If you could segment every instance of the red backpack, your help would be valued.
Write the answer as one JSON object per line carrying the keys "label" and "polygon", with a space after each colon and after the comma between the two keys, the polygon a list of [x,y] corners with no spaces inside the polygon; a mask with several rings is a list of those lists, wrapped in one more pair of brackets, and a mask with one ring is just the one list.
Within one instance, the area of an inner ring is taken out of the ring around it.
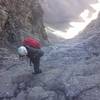
{"label": "red backpack", "polygon": [[39,41],[38,40],[31,37],[28,37],[24,39],[23,42],[24,45],[27,45],[34,48],[41,48],[41,45]]}

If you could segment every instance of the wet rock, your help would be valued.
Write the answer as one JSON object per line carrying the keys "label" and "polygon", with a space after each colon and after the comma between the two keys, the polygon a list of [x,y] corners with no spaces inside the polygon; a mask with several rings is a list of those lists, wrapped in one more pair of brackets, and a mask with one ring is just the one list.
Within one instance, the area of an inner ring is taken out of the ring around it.
{"label": "wet rock", "polygon": [[48,93],[41,87],[36,87],[32,88],[33,89],[29,92],[28,99],[29,100],[39,100],[46,99],[48,97]]}
{"label": "wet rock", "polygon": [[30,72],[26,73],[28,72],[25,73],[23,70],[23,73],[19,75],[18,73],[17,75],[13,77],[12,82],[16,84],[18,84],[19,88],[21,89],[25,89],[26,85],[32,80],[32,76],[31,72],[29,73]]}
{"label": "wet rock", "polygon": [[25,90],[26,90],[26,86],[24,82],[23,82],[21,83],[20,83],[18,87],[20,88],[18,89]]}
{"label": "wet rock", "polygon": [[80,96],[76,99],[74,100],[100,100],[97,98],[100,98],[100,91],[99,87],[95,87],[97,88],[91,88],[90,90],[84,91],[84,92],[80,94]]}
{"label": "wet rock", "polygon": [[4,76],[0,76],[0,80],[2,80],[0,83],[0,98],[6,97],[9,98],[14,96],[14,93],[16,89],[16,86],[12,84],[11,78],[8,76],[7,76],[6,72],[5,74],[2,75]]}
{"label": "wet rock", "polygon": [[32,88],[33,89],[29,92],[28,99],[29,100],[43,100],[41,99],[45,100],[43,99],[50,100],[57,100],[57,96],[55,92],[51,91],[46,91],[41,87],[36,87]]}
{"label": "wet rock", "polygon": [[18,95],[15,100],[26,100],[26,98],[27,94],[23,91],[21,91]]}
{"label": "wet rock", "polygon": [[[48,92],[48,96],[47,100],[59,100],[56,98],[58,98],[56,93],[52,91],[48,91],[47,94]],[[63,98],[61,99],[63,100]]]}

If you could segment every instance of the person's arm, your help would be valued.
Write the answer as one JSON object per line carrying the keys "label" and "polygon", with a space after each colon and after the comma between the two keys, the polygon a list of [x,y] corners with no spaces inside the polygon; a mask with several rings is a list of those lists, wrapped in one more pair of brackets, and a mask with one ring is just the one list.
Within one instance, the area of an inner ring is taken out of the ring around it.
{"label": "person's arm", "polygon": [[32,66],[32,61],[30,59],[30,66]]}
{"label": "person's arm", "polygon": [[23,61],[24,57],[25,56],[20,56],[19,54],[19,60],[22,61]]}

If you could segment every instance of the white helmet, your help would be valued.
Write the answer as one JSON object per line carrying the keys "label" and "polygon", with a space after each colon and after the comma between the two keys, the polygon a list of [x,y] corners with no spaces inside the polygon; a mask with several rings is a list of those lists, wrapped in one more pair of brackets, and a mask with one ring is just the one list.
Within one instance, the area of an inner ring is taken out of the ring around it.
{"label": "white helmet", "polygon": [[25,48],[27,47],[21,46],[18,48],[18,54],[21,56],[26,56],[28,53],[27,49]]}

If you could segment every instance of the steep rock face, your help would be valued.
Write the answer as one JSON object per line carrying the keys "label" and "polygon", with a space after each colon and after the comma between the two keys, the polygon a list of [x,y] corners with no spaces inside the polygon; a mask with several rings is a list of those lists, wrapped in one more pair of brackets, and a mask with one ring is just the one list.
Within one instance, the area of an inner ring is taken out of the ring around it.
{"label": "steep rock face", "polygon": [[[56,43],[64,41],[65,38],[71,38],[71,35],[73,38],[75,33],[76,35],[78,30],[82,31],[81,30],[88,21],[86,23],[86,19],[91,19],[97,11],[96,6],[98,6],[99,2],[99,0],[87,0],[89,1],[85,0],[54,0],[53,2],[50,0],[39,0],[44,12],[44,20],[46,28],[47,34],[48,32],[49,41],[52,43]],[[77,25],[81,25],[80,24],[82,25],[81,28]]]}
{"label": "steep rock face", "polygon": [[[98,20],[94,20],[82,31],[77,38],[79,38],[80,40],[80,38],[85,40],[86,39],[90,38],[97,35],[98,34],[100,34],[100,27],[99,29],[100,25],[100,12],[97,19]],[[94,34],[93,35],[93,33],[94,33]]]}
{"label": "steep rock face", "polygon": [[27,0],[29,1],[25,0],[0,0],[0,43],[3,44],[7,41],[7,42],[9,41],[10,43],[14,42],[12,43],[17,43],[26,36],[30,36],[29,35],[40,39],[43,43],[47,38],[44,28],[43,21],[43,12],[41,7],[38,1],[39,0]]}

